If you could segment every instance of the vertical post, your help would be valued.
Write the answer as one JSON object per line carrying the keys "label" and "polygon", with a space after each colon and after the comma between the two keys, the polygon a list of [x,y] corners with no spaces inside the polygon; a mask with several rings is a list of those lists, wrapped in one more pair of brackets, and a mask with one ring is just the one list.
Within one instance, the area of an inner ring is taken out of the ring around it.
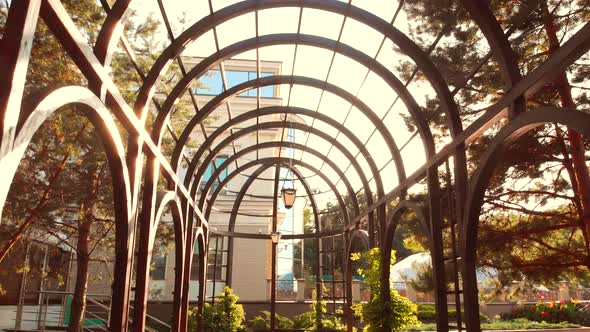
{"label": "vertical post", "polygon": [[351,253],[349,249],[351,248],[351,237],[353,233],[349,234],[349,230],[344,233],[345,245],[345,254],[346,252],[345,261],[345,271],[344,275],[345,283],[346,304],[347,326],[347,331],[352,332],[353,314],[352,310],[353,298],[353,290],[352,286],[353,280],[352,278],[353,274],[351,260]]}
{"label": "vertical post", "polygon": [[40,283],[39,284],[39,292],[38,305],[39,309],[38,314],[38,327],[40,330],[44,330],[45,326],[43,310],[44,302],[43,302],[45,294],[44,291],[45,281],[45,277],[48,257],[47,253],[48,249],[47,245],[43,247],[44,252]]}
{"label": "vertical post", "polygon": [[[276,285],[277,263],[277,246],[278,244],[271,240],[271,318],[270,326],[271,328],[271,332],[275,330],[275,323],[276,309],[275,305],[276,299]],[[274,190],[273,201],[272,224],[272,234],[277,232],[278,204],[279,183],[280,169],[280,163],[277,163],[275,169]]]}
{"label": "vertical post", "polygon": [[[15,324],[15,330],[21,330],[23,309],[26,292],[26,284],[27,282],[28,268],[23,269],[23,270],[19,292],[19,296],[16,315]],[[25,254],[24,267],[28,266],[29,262],[30,250],[30,246],[29,242],[26,246]]]}
{"label": "vertical post", "polygon": [[446,292],[446,280],[444,270],[443,243],[442,234],[442,221],[441,201],[440,186],[438,178],[438,165],[430,167],[427,171],[427,176],[429,196],[430,224],[430,237],[431,253],[435,291],[435,303],[437,327],[437,331],[448,331],[448,312]]}

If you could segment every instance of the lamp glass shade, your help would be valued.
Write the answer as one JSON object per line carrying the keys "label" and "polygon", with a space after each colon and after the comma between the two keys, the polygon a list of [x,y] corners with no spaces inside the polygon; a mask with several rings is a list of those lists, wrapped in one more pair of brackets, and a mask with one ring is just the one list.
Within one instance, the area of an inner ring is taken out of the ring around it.
{"label": "lamp glass shade", "polygon": [[294,204],[296,196],[296,189],[292,188],[283,188],[281,191],[282,198],[285,208],[290,209]]}
{"label": "lamp glass shade", "polygon": [[281,233],[279,232],[274,232],[270,234],[271,239],[272,243],[276,244],[280,241],[281,235]]}

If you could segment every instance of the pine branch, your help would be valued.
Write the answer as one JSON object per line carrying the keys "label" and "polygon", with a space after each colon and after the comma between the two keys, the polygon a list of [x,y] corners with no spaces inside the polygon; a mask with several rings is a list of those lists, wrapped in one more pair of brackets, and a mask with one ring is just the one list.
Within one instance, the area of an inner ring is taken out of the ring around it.
{"label": "pine branch", "polygon": [[[511,210],[520,212],[526,214],[530,214],[539,216],[552,218],[568,222],[577,221],[577,219],[572,218],[564,216],[560,214],[551,213],[531,210],[515,204],[519,207],[505,205],[497,202],[498,201],[489,201],[488,204],[507,210]],[[509,202],[513,204],[515,203]]]}

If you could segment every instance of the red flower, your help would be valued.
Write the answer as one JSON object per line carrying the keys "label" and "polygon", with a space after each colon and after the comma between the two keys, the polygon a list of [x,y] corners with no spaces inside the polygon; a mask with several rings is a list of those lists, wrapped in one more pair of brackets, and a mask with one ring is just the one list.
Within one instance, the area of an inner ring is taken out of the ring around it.
{"label": "red flower", "polygon": [[535,310],[535,306],[533,305],[531,305],[530,308],[531,311]]}
{"label": "red flower", "polygon": [[542,311],[541,314],[542,317],[546,317],[547,315],[548,314],[544,311]]}

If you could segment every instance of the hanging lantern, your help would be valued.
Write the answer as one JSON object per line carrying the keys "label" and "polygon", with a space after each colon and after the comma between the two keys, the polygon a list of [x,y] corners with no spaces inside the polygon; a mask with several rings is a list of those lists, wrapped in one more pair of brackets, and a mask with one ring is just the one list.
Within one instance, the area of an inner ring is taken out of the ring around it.
{"label": "hanging lantern", "polygon": [[282,188],[281,190],[281,194],[283,202],[284,205],[286,209],[291,209],[294,204],[296,196],[296,189],[292,188]]}
{"label": "hanging lantern", "polygon": [[270,234],[271,240],[273,244],[278,244],[278,241],[279,243],[281,237],[281,233],[279,232],[274,232]]}

